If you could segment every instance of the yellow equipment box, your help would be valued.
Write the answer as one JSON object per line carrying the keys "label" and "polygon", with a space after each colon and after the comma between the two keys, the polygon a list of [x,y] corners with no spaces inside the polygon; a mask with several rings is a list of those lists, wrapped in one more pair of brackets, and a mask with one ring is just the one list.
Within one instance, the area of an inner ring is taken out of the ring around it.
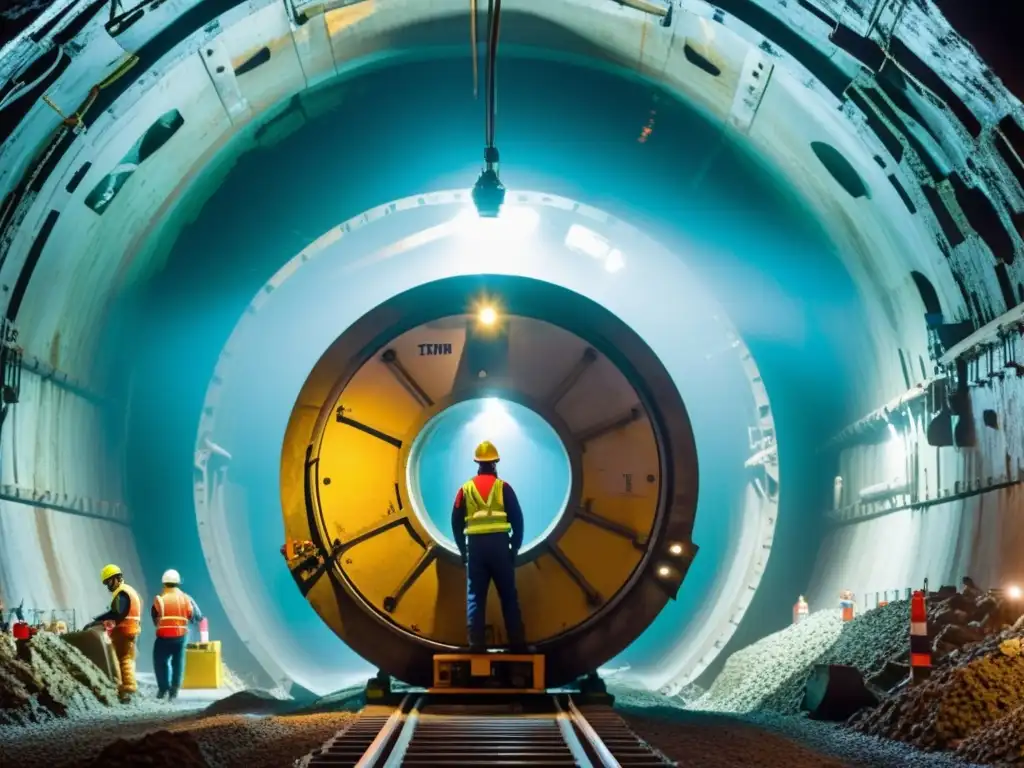
{"label": "yellow equipment box", "polygon": [[541,654],[487,654],[457,653],[453,654],[437,654],[433,657],[434,665],[434,686],[429,690],[433,693],[482,693],[543,692],[545,688],[545,657]]}
{"label": "yellow equipment box", "polygon": [[182,684],[182,689],[216,689],[222,687],[223,677],[220,640],[204,643],[190,643],[186,646],[184,678]]}

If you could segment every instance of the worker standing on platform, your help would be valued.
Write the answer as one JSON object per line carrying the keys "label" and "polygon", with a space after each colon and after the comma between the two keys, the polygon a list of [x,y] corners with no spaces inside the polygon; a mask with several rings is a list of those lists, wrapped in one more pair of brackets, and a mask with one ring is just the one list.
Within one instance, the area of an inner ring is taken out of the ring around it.
{"label": "worker standing on platform", "polygon": [[523,539],[523,519],[521,507],[511,486],[497,477],[496,465],[500,458],[496,448],[490,441],[483,441],[476,449],[474,459],[478,465],[477,475],[462,486],[456,496],[452,516],[453,535],[467,570],[467,620],[470,649],[483,650],[485,646],[486,603],[489,586],[493,579],[500,600],[507,633],[513,649],[522,649],[525,640],[515,581],[515,561]]}
{"label": "worker standing on platform", "polygon": [[163,593],[154,599],[151,609],[151,617],[156,628],[156,635],[153,652],[154,671],[158,688],[157,699],[167,697],[172,703],[177,697],[184,675],[188,625],[202,621],[201,612],[193,599],[180,589],[181,577],[177,570],[169,569],[162,575]]}
{"label": "worker standing on platform", "polygon": [[83,629],[89,629],[108,621],[116,623],[110,635],[119,666],[121,678],[118,694],[122,702],[128,702],[137,690],[135,675],[135,663],[137,638],[141,631],[141,600],[136,590],[124,582],[123,573],[118,566],[111,564],[104,567],[101,572],[101,581],[112,594],[111,609],[95,618]]}

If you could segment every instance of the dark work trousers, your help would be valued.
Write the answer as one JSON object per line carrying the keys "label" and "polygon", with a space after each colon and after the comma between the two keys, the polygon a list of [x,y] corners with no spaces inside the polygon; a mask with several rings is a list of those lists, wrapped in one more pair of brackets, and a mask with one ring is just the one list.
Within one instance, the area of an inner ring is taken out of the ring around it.
{"label": "dark work trousers", "polygon": [[175,638],[158,638],[154,641],[153,658],[155,675],[159,693],[171,692],[176,694],[181,687],[185,666],[185,654],[187,637]]}
{"label": "dark work trousers", "polygon": [[501,604],[502,612],[510,643],[519,645],[524,641],[522,621],[516,590],[514,557],[510,548],[510,540],[507,533],[467,534],[467,618],[470,647],[485,647],[486,602],[490,581],[494,582]]}

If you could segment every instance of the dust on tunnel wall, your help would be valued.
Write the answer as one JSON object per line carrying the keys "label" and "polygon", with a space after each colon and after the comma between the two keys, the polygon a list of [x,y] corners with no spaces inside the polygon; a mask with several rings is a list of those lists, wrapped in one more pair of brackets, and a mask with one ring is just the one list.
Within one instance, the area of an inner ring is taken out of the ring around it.
{"label": "dust on tunnel wall", "polygon": [[[1008,372],[970,390],[977,443],[974,447],[937,447],[928,445],[924,432],[931,415],[925,411],[917,416],[914,429],[879,444],[849,447],[841,453],[839,474],[843,479],[843,506],[853,505],[860,489],[898,478],[907,478],[924,504],[835,528],[824,540],[808,592],[816,606],[834,606],[841,589],[853,589],[859,600],[878,591],[920,587],[927,577],[931,588],[944,584],[958,584],[962,576],[971,576],[982,588],[1024,583],[1024,378]],[[904,455],[916,451],[918,456],[917,471],[908,476]],[[938,499],[969,490],[976,492],[966,498],[934,503]],[[996,427],[983,423],[986,409],[996,414]],[[984,489],[1014,482],[1010,487]],[[980,378],[989,378],[983,367]]]}
{"label": "dust on tunnel wall", "polygon": [[[20,402],[9,411],[0,443],[0,469],[5,500],[0,501],[0,591],[10,609],[24,600],[25,609],[51,610],[73,610],[79,627],[109,606],[109,594],[99,580],[100,569],[110,562],[120,565],[130,583],[143,586],[148,574],[143,570],[132,531],[127,524],[31,505],[32,500],[98,515],[128,520],[114,505],[123,505],[120,442],[112,437],[102,406],[28,369],[22,375]],[[29,503],[9,500],[20,492],[27,495]]]}

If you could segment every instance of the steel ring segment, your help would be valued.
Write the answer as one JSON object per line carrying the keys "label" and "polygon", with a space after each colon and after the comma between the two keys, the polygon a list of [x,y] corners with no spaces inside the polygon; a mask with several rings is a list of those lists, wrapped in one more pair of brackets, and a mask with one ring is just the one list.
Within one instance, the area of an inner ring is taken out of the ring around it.
{"label": "steel ring segment", "polygon": [[[646,430],[655,446],[655,481],[647,534],[637,547],[609,527],[576,521],[551,537],[571,551],[574,528],[592,527],[593,551],[603,556],[602,565],[625,559],[629,564],[617,585],[600,584],[597,599],[589,601],[577,575],[598,583],[602,569],[581,574],[571,559],[544,554],[517,570],[524,610],[541,588],[563,602],[546,611],[548,624],[532,624],[527,610],[527,632],[548,656],[549,680],[554,686],[596,668],[634,641],[678,589],[697,550],[691,541],[697,494],[697,460],[690,422],[674,384],[656,356],[636,334],[607,310],[579,295],[553,285],[524,278],[479,276],[447,279],[415,288],[390,300],[354,323],[322,356],[301,390],[286,431],[281,471],[286,536],[291,539],[312,539],[325,552],[336,539],[343,545],[334,567],[308,588],[307,597],[326,623],[352,648],[390,674],[413,684],[429,684],[432,653],[463,641],[465,577],[416,526],[415,515],[405,514],[392,487],[348,493],[341,504],[323,503],[331,488],[342,488],[341,479],[320,472],[328,462],[320,454],[343,419],[352,418],[343,409],[362,368],[381,359],[391,343],[414,328],[442,317],[463,315],[481,293],[500,297],[504,315],[542,321],[578,338],[597,351],[599,360],[626,380],[644,416],[621,423],[617,431]],[[345,424],[347,433],[362,432],[368,439],[344,450],[356,462],[341,472],[356,480],[369,472],[404,477],[401,446]],[[582,499],[592,494],[586,472],[587,454],[600,455],[602,438],[589,441],[583,454]],[[351,509],[375,522],[361,530],[350,530],[340,522]],[[424,624],[399,620],[403,605],[419,605]],[[413,402],[407,386],[378,402]],[[616,509],[593,509],[598,517],[615,522]],[[564,626],[551,626],[561,613],[580,617]],[[510,377],[494,376],[492,386],[509,388]],[[611,554],[623,543],[635,556]],[[460,389],[456,372],[447,396]],[[386,435],[384,428],[359,423]],[[406,429],[415,430],[415,417]]]}
{"label": "steel ring segment", "polygon": [[[658,448],[636,393],[625,377],[581,338],[540,320],[504,315],[499,331],[479,330],[474,318],[460,315],[417,327],[390,342],[383,354],[372,357],[347,383],[333,407],[338,417],[327,422],[316,452],[323,472],[347,475],[344,483],[321,484],[316,495],[321,524],[330,539],[360,542],[347,551],[340,572],[361,598],[404,630],[447,646],[465,642],[464,609],[459,588],[464,569],[456,558],[447,558],[430,517],[439,516],[444,530],[454,488],[469,476],[472,464],[468,453],[458,462],[434,514],[410,513],[409,507],[424,502],[404,484],[417,474],[402,449],[414,442],[424,412],[434,409],[439,393],[456,392],[455,402],[513,391],[534,402],[552,401],[548,418],[572,421],[562,432],[578,456],[586,445],[579,476],[584,493],[564,516],[565,497],[547,511],[545,529],[556,517],[560,523],[542,546],[523,553],[534,567],[520,569],[517,578],[528,636],[535,642],[547,641],[588,621],[629,579],[640,561],[658,512]],[[509,475],[531,520],[546,491],[532,484],[559,480],[550,467],[535,463],[532,476]],[[504,643],[496,602],[487,613],[495,645]],[[452,354],[417,355],[423,338],[448,339],[426,345]],[[580,359],[589,363],[585,381],[574,375]],[[509,470],[522,457],[506,455]],[[579,386],[563,387],[566,380],[579,379]],[[497,390],[485,382],[499,380]]]}

